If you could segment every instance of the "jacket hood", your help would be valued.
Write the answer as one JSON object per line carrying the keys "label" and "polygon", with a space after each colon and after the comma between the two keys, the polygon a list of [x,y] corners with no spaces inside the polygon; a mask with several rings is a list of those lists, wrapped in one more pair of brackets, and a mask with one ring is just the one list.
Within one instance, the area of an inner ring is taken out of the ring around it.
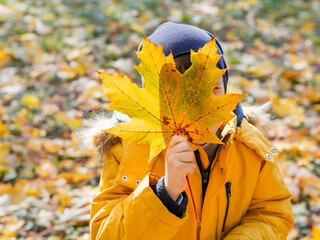
{"label": "jacket hood", "polygon": [[[76,133],[81,143],[81,147],[87,149],[94,150],[96,153],[99,159],[103,160],[102,159],[112,146],[121,141],[119,138],[109,133],[104,132],[103,130],[110,128],[121,122],[127,122],[131,120],[127,115],[114,111],[113,114],[107,114],[103,113],[97,116],[93,119],[89,119],[85,124],[87,127],[77,132]],[[251,125],[255,126],[255,128],[263,137],[262,133],[266,134],[271,128],[270,114],[267,113],[271,105],[271,101],[259,106],[247,107],[243,107],[243,109],[246,120],[245,119],[242,121],[248,121]],[[242,128],[237,127],[236,117],[226,125],[222,133],[222,137],[223,136],[230,132],[230,133],[234,133],[238,132]],[[244,143],[249,142],[250,146],[249,147],[255,149],[255,141],[250,140],[250,135],[245,135],[241,134],[243,135],[239,135]]]}

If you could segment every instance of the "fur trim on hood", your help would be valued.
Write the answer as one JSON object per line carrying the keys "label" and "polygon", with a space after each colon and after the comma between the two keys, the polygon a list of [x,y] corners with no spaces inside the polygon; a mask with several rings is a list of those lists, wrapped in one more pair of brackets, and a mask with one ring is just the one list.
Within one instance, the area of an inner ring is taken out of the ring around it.
{"label": "fur trim on hood", "polygon": [[243,109],[244,114],[248,121],[250,123],[253,125],[266,135],[268,135],[268,133],[272,128],[272,124],[270,116],[270,114],[266,112],[271,108],[272,103],[273,102],[269,101],[259,106],[242,107]]}
{"label": "fur trim on hood", "polygon": [[111,147],[116,144],[120,142],[120,138],[113,135],[102,130],[108,129],[112,127],[121,122],[127,122],[131,119],[126,115],[119,112],[115,112],[109,111],[111,112],[103,112],[97,115],[93,119],[89,119],[84,122],[85,128],[76,132],[77,137],[80,139],[80,147],[85,149],[94,150],[100,163],[102,161],[106,153],[108,153]]}
{"label": "fur trim on hood", "polygon": [[[113,114],[107,113],[103,113],[98,115],[93,119],[88,119],[85,123],[86,128],[77,132],[76,133],[81,142],[81,146],[86,149],[95,150],[96,153],[99,160],[102,161],[106,153],[108,153],[111,147],[121,141],[120,138],[115,136],[109,133],[101,131],[110,128],[121,122],[127,122],[131,120],[127,115],[114,111]],[[266,135],[271,128],[271,124],[270,115],[266,112],[270,109],[272,102],[268,102],[260,106],[243,107],[244,114],[247,119],[251,124],[255,126]]]}

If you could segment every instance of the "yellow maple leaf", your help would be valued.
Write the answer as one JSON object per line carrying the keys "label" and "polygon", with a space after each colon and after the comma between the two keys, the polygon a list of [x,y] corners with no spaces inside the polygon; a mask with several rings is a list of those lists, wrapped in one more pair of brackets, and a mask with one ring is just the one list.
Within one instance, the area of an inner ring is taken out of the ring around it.
{"label": "yellow maple leaf", "polygon": [[235,109],[238,102],[246,96],[245,94],[225,94],[217,97],[212,93],[215,85],[227,70],[215,67],[221,56],[217,52],[216,43],[214,38],[197,52],[191,51],[191,66],[183,75],[177,70],[172,54],[165,56],[161,45],[157,46],[143,36],[143,48],[137,54],[141,62],[136,68],[144,78],[145,88],[139,88],[136,84],[132,84],[128,76],[115,73],[104,73],[98,72],[103,82],[104,88],[103,93],[110,98],[111,103],[107,108],[119,111],[130,116],[132,121],[119,124],[109,129],[105,130],[126,140],[130,143],[150,144],[150,150],[149,161],[159,154],[167,146],[174,135],[180,135],[186,137],[191,144],[196,140],[202,139],[212,143],[222,143],[211,130],[211,126],[230,120],[230,112]]}

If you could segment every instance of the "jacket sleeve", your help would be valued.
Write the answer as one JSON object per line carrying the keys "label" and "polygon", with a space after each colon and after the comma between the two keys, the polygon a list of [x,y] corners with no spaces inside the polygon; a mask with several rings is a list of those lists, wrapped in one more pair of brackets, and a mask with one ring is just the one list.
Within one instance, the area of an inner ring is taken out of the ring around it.
{"label": "jacket sleeve", "polygon": [[156,195],[161,201],[168,210],[173,214],[181,218],[185,212],[187,207],[188,199],[187,195],[185,191],[181,193],[177,201],[174,201],[170,196],[165,189],[164,184],[164,177],[161,177],[156,184],[151,186],[152,189]]}
{"label": "jacket sleeve", "polygon": [[278,167],[276,163],[272,161],[262,161],[262,165],[261,170],[250,205],[246,213],[242,218],[239,225],[229,232],[229,234],[223,239],[228,240],[247,240],[252,239],[256,240],[269,239],[286,239],[286,238],[294,223],[291,202],[291,195],[286,187]]}
{"label": "jacket sleeve", "polygon": [[179,227],[186,221],[187,215],[180,218],[171,213],[167,209],[153,191],[150,186],[156,184],[159,179],[159,177],[151,173],[147,174],[135,190],[120,184],[116,183],[115,178],[119,168],[119,157],[114,150],[115,145],[105,158],[104,165],[100,181],[99,192],[93,200],[91,205],[90,228],[91,239],[106,239],[110,240],[117,239],[170,239],[179,231]]}

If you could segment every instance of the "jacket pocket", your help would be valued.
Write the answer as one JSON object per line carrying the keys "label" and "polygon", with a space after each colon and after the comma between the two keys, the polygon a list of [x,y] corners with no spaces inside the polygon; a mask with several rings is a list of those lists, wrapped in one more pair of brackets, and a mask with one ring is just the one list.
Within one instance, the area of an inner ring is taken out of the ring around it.
{"label": "jacket pocket", "polygon": [[225,229],[225,225],[228,213],[229,208],[229,204],[231,196],[231,182],[226,182],[225,186],[226,190],[226,194],[227,202],[225,214],[223,224],[222,231],[223,233]]}

